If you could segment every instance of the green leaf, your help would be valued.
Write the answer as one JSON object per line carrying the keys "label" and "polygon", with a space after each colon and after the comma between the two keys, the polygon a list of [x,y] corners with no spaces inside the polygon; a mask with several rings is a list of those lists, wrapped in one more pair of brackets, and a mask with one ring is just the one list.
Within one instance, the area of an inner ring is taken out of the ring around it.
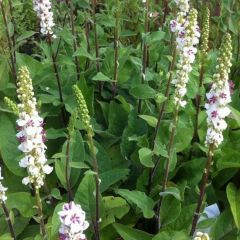
{"label": "green leaf", "polygon": [[147,99],[154,98],[156,94],[155,90],[152,88],[147,84],[142,84],[138,85],[134,87],[130,90],[130,94],[134,96],[135,98],[140,99]]}
{"label": "green leaf", "polygon": [[36,206],[36,202],[35,198],[30,195],[30,193],[24,192],[19,192],[15,193],[9,193],[8,195],[7,206],[10,210],[11,209],[15,208],[19,210],[22,216],[27,217],[31,217],[35,215],[36,213],[36,209],[34,209],[35,204]]}
{"label": "green leaf", "polygon": [[160,30],[159,31],[151,32],[150,36],[149,37],[149,44],[153,44],[155,42],[159,42],[163,39],[165,38],[166,33]]}
{"label": "green leaf", "polygon": [[234,150],[231,148],[226,150],[225,150],[223,155],[217,162],[217,166],[219,171],[220,170],[228,168],[240,168],[240,156],[239,151]]}
{"label": "green leaf", "polygon": [[181,210],[181,205],[179,200],[178,200],[174,197],[170,195],[168,195],[163,198],[162,205],[160,213],[161,225],[164,226],[165,226],[174,221],[175,221],[180,214]]}
{"label": "green leaf", "polygon": [[164,231],[160,233],[155,236],[152,240],[189,240],[191,239],[186,232],[182,231],[176,232],[178,231]]}
{"label": "green leaf", "polygon": [[85,48],[82,47],[78,49],[73,55],[74,58],[76,56],[85,57],[93,61],[97,60],[96,59],[94,56],[89,53],[88,52]]}
{"label": "green leaf", "polygon": [[139,149],[138,154],[139,152],[139,158],[142,165],[146,167],[150,168],[154,167],[154,164],[152,160],[153,152],[148,148],[142,147],[144,148]]}
{"label": "green leaf", "polygon": [[120,195],[124,198],[130,203],[132,203],[136,205],[137,207],[141,209],[143,214],[145,218],[151,218],[154,216],[154,212],[153,209],[155,204],[154,201],[143,192],[137,191],[132,191],[125,189],[119,189],[115,192]]}
{"label": "green leaf", "polygon": [[230,116],[235,119],[239,127],[240,125],[240,112],[231,106],[229,106],[229,107],[231,111],[231,115]]}
{"label": "green leaf", "polygon": [[94,81],[102,81],[109,82],[113,82],[113,80],[112,80],[107,76],[102,73],[103,72],[99,72],[91,79]]}
{"label": "green leaf", "polygon": [[19,43],[20,42],[28,38],[29,38],[35,34],[37,32],[31,31],[25,31],[22,35],[18,37],[16,41]]}
{"label": "green leaf", "polygon": [[181,201],[181,194],[179,189],[175,187],[168,187],[165,191],[160,193],[160,196],[172,195],[174,197],[178,200]]}
{"label": "green leaf", "polygon": [[139,115],[139,117],[146,121],[148,124],[150,126],[154,128],[157,126],[157,122],[158,122],[157,118],[153,117],[154,116],[144,115]]}
{"label": "green leaf", "polygon": [[101,184],[100,183],[100,188],[101,192],[103,192],[107,190],[110,186],[116,183],[127,176],[129,172],[129,169],[114,169],[107,171],[100,174]]}
{"label": "green leaf", "polygon": [[57,239],[58,235],[58,233],[60,225],[60,221],[59,217],[58,212],[61,211],[62,207],[63,207],[64,203],[59,203],[55,208],[53,214],[51,222],[52,223],[51,228],[51,239]]}
{"label": "green leaf", "polygon": [[240,230],[240,204],[239,206],[240,200],[240,189],[237,189],[233,183],[229,183],[227,187],[226,193],[227,191],[227,196],[230,206],[233,217],[237,228]]}
{"label": "green leaf", "polygon": [[116,224],[113,224],[114,227],[120,236],[125,240],[151,240],[153,236],[147,233],[136,229],[130,228],[130,227],[115,223]]}
{"label": "green leaf", "polygon": [[101,224],[101,228],[106,227],[106,226],[115,222],[115,218],[120,219],[128,213],[130,208],[128,204],[125,199],[124,199],[120,197],[108,196],[103,198],[104,210],[105,210],[104,213],[103,219]]}

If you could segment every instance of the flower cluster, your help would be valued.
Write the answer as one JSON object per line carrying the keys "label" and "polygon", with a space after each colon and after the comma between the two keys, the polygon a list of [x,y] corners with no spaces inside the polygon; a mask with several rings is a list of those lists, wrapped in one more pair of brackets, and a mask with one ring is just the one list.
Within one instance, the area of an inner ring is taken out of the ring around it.
{"label": "flower cluster", "polygon": [[209,22],[210,16],[210,12],[208,7],[205,7],[203,15],[203,23],[202,30],[201,43],[200,48],[202,52],[203,53],[207,53],[209,46],[208,47],[209,33],[209,27],[210,23]]}
{"label": "flower cluster", "polygon": [[170,23],[170,28],[172,32],[176,32],[177,34],[181,29],[182,31],[182,26],[184,23],[186,19],[187,14],[189,10],[189,0],[175,0],[175,4],[176,3],[179,10],[177,13],[177,15],[176,20],[171,20]]}
{"label": "flower cluster", "polygon": [[6,193],[7,188],[6,188],[2,185],[1,180],[3,180],[3,177],[1,175],[1,166],[0,169],[0,203],[3,203],[7,200]]}
{"label": "flower cluster", "polygon": [[197,24],[197,12],[195,9],[191,9],[188,17],[182,26],[180,30],[176,39],[177,44],[177,48],[179,52],[179,58],[177,66],[177,70],[176,77],[172,82],[175,86],[175,90],[174,101],[177,109],[186,105],[186,101],[183,99],[186,93],[186,86],[189,79],[189,74],[192,70],[192,66],[191,66],[195,59],[195,56],[197,52],[197,48],[195,46],[199,41],[200,33],[199,28]]}
{"label": "flower cluster", "polygon": [[207,233],[197,232],[194,238],[194,240],[210,240],[210,239]]}
{"label": "flower cluster", "polygon": [[79,89],[77,85],[74,85],[73,87],[73,91],[78,104],[77,109],[83,123],[87,131],[91,131],[92,129],[92,125],[90,123],[90,118],[89,113],[86,102],[82,93],[80,89]]}
{"label": "flower cluster", "polygon": [[58,212],[58,214],[60,218],[61,226],[59,230],[60,240],[86,240],[86,236],[83,232],[89,227],[89,223],[85,220],[85,212],[84,212],[79,204],[75,204],[74,202],[70,202],[63,205],[62,211]]}
{"label": "flower cluster", "polygon": [[46,164],[47,160],[45,154],[46,147],[44,143],[46,139],[46,134],[43,128],[43,120],[38,114],[36,106],[36,99],[34,96],[32,81],[29,75],[29,71],[26,67],[22,67],[19,71],[18,79],[17,84],[18,90],[17,88],[18,97],[21,103],[18,105],[19,109],[19,118],[17,121],[18,130],[17,137],[20,143],[18,147],[25,155],[20,161],[19,166],[27,169],[29,176],[23,179],[23,184],[28,185],[26,184],[32,183],[37,190],[44,185],[44,181],[45,174],[50,174],[54,168]]}
{"label": "flower cluster", "polygon": [[224,38],[220,49],[220,53],[218,59],[218,65],[216,66],[217,72],[213,76],[213,83],[209,93],[207,93],[207,102],[205,105],[207,112],[207,117],[208,115],[207,121],[208,127],[206,139],[206,145],[213,144],[216,148],[223,140],[223,132],[227,127],[227,122],[223,119],[230,114],[230,110],[228,106],[227,106],[231,101],[230,89],[229,84],[229,74],[231,66],[232,50],[231,42],[231,38],[230,34],[226,34]]}
{"label": "flower cluster", "polygon": [[48,0],[33,0],[33,7],[35,12],[36,10],[37,15],[40,20],[41,32],[44,35],[48,35],[48,34],[52,35],[53,33],[53,27],[55,26],[53,18],[53,13],[51,9],[51,2]]}

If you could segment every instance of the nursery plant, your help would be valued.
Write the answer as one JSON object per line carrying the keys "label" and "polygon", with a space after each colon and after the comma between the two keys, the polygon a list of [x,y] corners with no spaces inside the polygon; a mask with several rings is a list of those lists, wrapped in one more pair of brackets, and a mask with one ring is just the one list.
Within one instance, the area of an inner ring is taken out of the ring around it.
{"label": "nursery plant", "polygon": [[26,1],[21,0],[0,0],[0,189],[0,240],[215,240],[240,240],[240,88],[240,2],[235,0],[41,0]]}

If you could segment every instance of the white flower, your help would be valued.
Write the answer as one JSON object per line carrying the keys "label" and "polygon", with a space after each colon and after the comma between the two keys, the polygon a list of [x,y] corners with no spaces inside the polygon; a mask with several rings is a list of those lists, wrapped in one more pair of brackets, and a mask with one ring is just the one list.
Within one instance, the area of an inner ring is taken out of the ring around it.
{"label": "white flower", "polygon": [[19,118],[17,122],[19,132],[16,135],[20,143],[18,149],[26,155],[19,161],[19,167],[26,168],[29,176],[24,178],[22,182],[26,185],[32,183],[37,189],[43,186],[44,182],[45,174],[49,174],[52,172],[53,168],[46,164],[47,160],[45,156],[46,147],[44,143],[46,139],[46,134],[43,128],[43,120],[38,114],[36,106],[36,99],[34,95],[31,78],[30,78],[28,70],[24,67],[20,69],[18,80],[18,90],[17,88],[18,97],[21,102],[19,106]]}
{"label": "white flower", "polygon": [[194,238],[194,240],[210,240],[210,239],[207,233],[197,232]]}
{"label": "white flower", "polygon": [[60,230],[59,228],[60,239],[65,240],[63,239],[80,240],[84,240],[86,237],[84,233],[83,232],[89,227],[89,223],[85,220],[85,212],[84,212],[79,204],[75,204],[74,202],[63,204],[62,211],[58,212],[58,213],[61,223]]}
{"label": "white flower", "polygon": [[48,35],[48,34],[52,35],[53,33],[53,27],[55,26],[53,18],[53,13],[51,9],[51,2],[48,0],[33,0],[33,8],[40,20],[41,32],[44,35]]}
{"label": "white flower", "polygon": [[[0,183],[0,203],[3,202],[4,203],[7,199],[6,193],[7,189],[7,188],[4,187],[1,182]],[[3,178],[1,174],[1,166],[0,168],[0,182],[2,180],[3,180]]]}

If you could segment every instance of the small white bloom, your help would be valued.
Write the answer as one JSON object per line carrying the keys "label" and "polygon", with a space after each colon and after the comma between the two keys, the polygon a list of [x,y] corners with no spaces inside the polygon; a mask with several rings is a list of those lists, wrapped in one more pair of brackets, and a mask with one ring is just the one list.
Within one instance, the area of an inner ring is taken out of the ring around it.
{"label": "small white bloom", "polygon": [[[3,202],[4,203],[7,199],[6,193],[7,189],[7,188],[4,187],[0,181],[0,203]],[[3,180],[3,178],[1,174],[1,166],[0,168],[0,180]]]}

